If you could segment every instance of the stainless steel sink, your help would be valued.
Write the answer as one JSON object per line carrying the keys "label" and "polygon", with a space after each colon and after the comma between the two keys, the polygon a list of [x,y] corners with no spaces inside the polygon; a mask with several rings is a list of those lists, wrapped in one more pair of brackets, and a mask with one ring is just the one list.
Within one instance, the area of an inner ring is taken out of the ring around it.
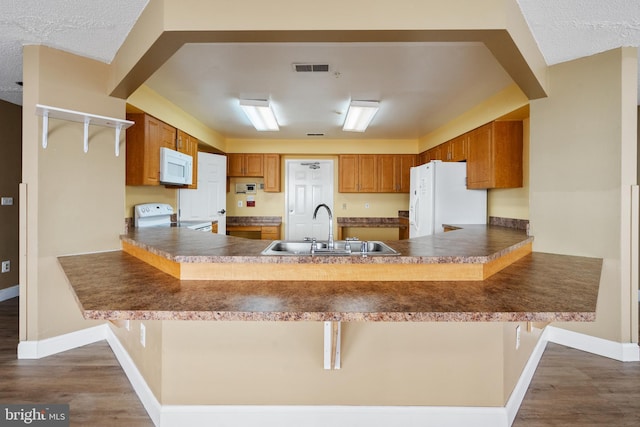
{"label": "stainless steel sink", "polygon": [[266,249],[262,251],[262,255],[271,255],[324,256],[390,256],[399,255],[399,253],[381,241],[346,241],[344,240],[334,241],[334,249],[329,249],[328,241],[317,241],[315,250],[312,255],[311,246],[313,242],[307,241],[298,241],[276,240],[271,243]]}

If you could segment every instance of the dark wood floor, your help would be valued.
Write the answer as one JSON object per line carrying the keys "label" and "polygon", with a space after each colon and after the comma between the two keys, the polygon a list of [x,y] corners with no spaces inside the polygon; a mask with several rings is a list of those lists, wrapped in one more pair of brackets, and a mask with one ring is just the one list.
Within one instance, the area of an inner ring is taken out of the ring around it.
{"label": "dark wood floor", "polygon": [[[97,343],[38,360],[16,360],[16,350],[18,339],[18,298],[0,302],[0,403],[69,403],[72,426],[154,426],[149,418],[107,343]],[[640,362],[623,363],[554,344],[548,344],[513,426],[517,427],[566,426],[594,427],[611,426],[640,426]]]}

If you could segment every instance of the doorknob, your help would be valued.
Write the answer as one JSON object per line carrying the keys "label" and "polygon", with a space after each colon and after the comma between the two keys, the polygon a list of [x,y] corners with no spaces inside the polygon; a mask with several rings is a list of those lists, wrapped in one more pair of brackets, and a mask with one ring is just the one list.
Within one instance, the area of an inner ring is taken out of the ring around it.
{"label": "doorknob", "polygon": [[226,210],[225,209],[221,209],[221,210],[217,212],[220,214],[225,214],[226,212]]}

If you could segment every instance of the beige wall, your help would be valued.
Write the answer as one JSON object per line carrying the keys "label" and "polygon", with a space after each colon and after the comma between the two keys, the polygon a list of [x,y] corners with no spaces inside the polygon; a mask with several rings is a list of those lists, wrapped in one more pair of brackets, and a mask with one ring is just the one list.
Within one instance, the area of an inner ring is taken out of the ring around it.
{"label": "beige wall", "polygon": [[4,101],[0,101],[0,129],[2,129],[2,138],[0,144],[0,197],[12,197],[14,202],[13,206],[0,206],[0,261],[10,260],[11,270],[7,273],[0,274],[0,290],[18,285],[19,279],[19,184],[21,180],[22,122],[22,107]]}
{"label": "beige wall", "polygon": [[630,297],[637,284],[631,284],[628,276],[631,266],[629,251],[630,225],[630,201],[631,185],[636,184],[636,107],[637,55],[634,49],[624,48],[550,67],[549,74],[552,90],[551,97],[531,102],[530,185],[530,209],[531,233],[535,236],[534,251],[572,254],[603,258],[604,263],[597,309],[597,321],[592,324],[562,324],[558,326],[619,342],[637,342],[638,337],[631,334],[631,313],[631,305],[638,303]]}
{"label": "beige wall", "polygon": [[23,186],[26,190],[27,200],[20,200],[25,215],[20,219],[30,232],[21,231],[21,254],[27,258],[20,270],[21,314],[21,340],[37,340],[84,328],[98,323],[83,320],[67,281],[57,261],[59,255],[120,249],[119,235],[123,232],[122,210],[124,205],[124,156],[114,157],[114,130],[97,127],[90,127],[88,153],[83,153],[83,124],[50,119],[48,149],[41,147],[41,118],[35,114],[36,103],[111,117],[125,118],[125,101],[106,96],[104,92],[109,68],[104,64],[45,47],[25,46],[24,52],[23,140]]}

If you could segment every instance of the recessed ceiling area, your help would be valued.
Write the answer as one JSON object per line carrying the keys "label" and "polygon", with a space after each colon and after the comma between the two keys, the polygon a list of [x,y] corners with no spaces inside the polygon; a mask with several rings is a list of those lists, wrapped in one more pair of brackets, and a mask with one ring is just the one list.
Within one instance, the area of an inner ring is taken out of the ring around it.
{"label": "recessed ceiling area", "polygon": [[[482,43],[416,43],[209,43],[185,45],[145,82],[149,87],[211,128],[230,138],[304,139],[309,134],[325,134],[320,138],[413,139],[425,135],[510,85],[514,82]],[[269,99],[280,125],[280,132],[257,132],[243,114],[239,106],[239,99]],[[345,113],[351,100],[380,100],[380,109],[367,131],[361,134],[342,132]],[[329,64],[329,72],[296,72],[295,64]]]}

